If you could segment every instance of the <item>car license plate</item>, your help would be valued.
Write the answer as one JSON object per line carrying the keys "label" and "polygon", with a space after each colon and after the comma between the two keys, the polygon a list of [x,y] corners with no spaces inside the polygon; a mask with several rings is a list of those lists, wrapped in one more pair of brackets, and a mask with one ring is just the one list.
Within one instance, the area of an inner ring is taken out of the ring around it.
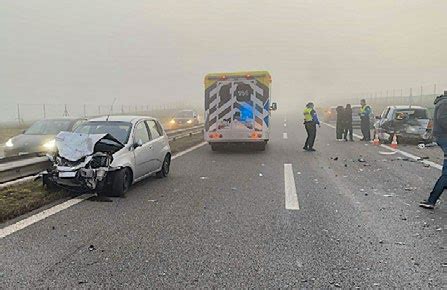
{"label": "car license plate", "polygon": [[62,178],[74,178],[76,176],[76,172],[59,172],[59,177]]}

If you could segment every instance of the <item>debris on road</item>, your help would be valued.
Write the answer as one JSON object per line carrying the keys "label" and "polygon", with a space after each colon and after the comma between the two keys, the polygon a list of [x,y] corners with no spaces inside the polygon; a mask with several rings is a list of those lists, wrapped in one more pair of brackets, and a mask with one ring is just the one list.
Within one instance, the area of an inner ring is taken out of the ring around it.
{"label": "debris on road", "polygon": [[263,177],[263,174],[261,173],[259,173],[259,177]]}
{"label": "debris on road", "polygon": [[301,175],[302,173],[301,172],[297,172],[297,175]]}
{"label": "debris on road", "polygon": [[157,203],[159,201],[154,199],[152,200],[147,200],[150,202]]}
{"label": "debris on road", "polygon": [[379,154],[384,155],[393,155],[397,153],[397,151],[383,152],[385,151],[379,151]]}
{"label": "debris on road", "polygon": [[92,251],[96,250],[95,246],[94,245],[90,245],[88,249],[90,250],[88,251]]}
{"label": "debris on road", "polygon": [[359,157],[358,162],[363,163],[367,162],[366,161],[365,159],[361,158],[360,159]]}
{"label": "debris on road", "polygon": [[209,177],[203,176],[199,178],[202,180],[206,180],[210,178]]}

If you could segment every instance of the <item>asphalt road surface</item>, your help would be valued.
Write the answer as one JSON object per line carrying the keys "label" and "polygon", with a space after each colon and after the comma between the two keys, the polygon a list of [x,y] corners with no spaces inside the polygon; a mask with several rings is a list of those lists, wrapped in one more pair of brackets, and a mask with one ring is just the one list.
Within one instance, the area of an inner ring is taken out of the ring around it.
{"label": "asphalt road surface", "polygon": [[3,287],[202,287],[407,287],[447,287],[446,268],[447,203],[441,203],[435,211],[419,209],[417,203],[425,198],[440,173],[439,169],[409,160],[398,154],[384,155],[389,150],[360,142],[348,143],[335,141],[335,131],[324,124],[319,131],[315,153],[303,152],[304,130],[298,120],[277,115],[273,120],[271,141],[265,152],[213,152],[206,145],[175,159],[169,179],[150,179],[136,185],[124,199],[115,199],[111,202],[84,201],[31,225],[0,240],[0,282]]}

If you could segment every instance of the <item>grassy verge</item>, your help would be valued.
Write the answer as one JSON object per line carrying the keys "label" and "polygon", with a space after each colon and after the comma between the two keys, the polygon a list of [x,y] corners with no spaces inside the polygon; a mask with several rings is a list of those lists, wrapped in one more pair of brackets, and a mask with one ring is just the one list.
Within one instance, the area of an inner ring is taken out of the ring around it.
{"label": "grassy verge", "polygon": [[69,196],[68,193],[62,192],[64,191],[52,192],[46,191],[41,181],[33,181],[17,185],[0,189],[0,222],[3,222],[21,215],[60,199]]}
{"label": "grassy verge", "polygon": [[[0,223],[1,223],[19,216],[61,199],[68,197],[70,194],[64,191],[52,192],[47,191],[42,185],[42,181],[33,181],[18,185],[12,186],[6,188],[0,189]],[[171,147],[173,154],[180,152],[200,143],[203,141],[203,134],[198,134],[192,136],[179,139],[171,142]]]}

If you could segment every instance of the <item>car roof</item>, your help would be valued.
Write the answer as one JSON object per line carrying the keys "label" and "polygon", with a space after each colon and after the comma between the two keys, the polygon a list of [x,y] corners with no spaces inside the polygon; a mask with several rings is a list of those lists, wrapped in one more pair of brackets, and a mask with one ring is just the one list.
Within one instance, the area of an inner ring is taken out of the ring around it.
{"label": "car roof", "polygon": [[41,121],[65,121],[63,120],[73,121],[86,119],[87,118],[71,117],[63,117],[59,118],[49,118],[39,120]]}
{"label": "car roof", "polygon": [[390,108],[397,109],[422,109],[427,110],[427,108],[421,106],[407,105],[396,105],[394,106],[390,106]]}
{"label": "car roof", "polygon": [[110,117],[105,116],[89,119],[89,121],[116,121],[134,123],[138,121],[138,120],[145,119],[156,120],[155,118],[147,116],[127,115],[114,115],[112,116],[108,116]]}

